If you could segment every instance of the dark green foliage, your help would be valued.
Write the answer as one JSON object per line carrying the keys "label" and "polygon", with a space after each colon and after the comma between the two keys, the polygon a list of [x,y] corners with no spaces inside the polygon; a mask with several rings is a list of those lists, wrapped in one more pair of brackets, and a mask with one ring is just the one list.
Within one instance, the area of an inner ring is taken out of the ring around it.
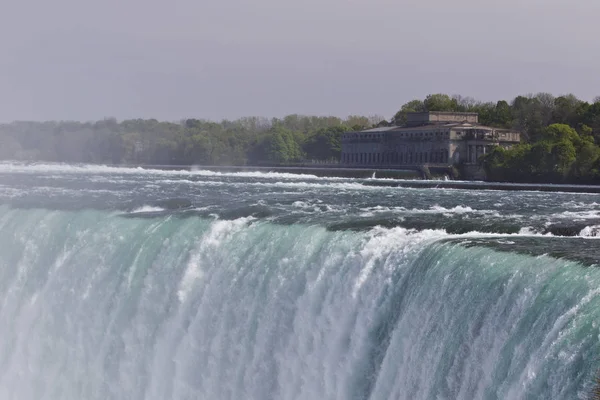
{"label": "dark green foliage", "polygon": [[496,148],[482,160],[488,179],[500,181],[527,182],[565,182],[596,183],[600,181],[600,105],[600,98],[591,103],[580,100],[571,94],[557,97],[547,93],[539,93],[535,95],[518,96],[510,104],[503,100],[493,103],[479,102],[472,98],[437,94],[427,96],[424,101],[414,100],[404,104],[392,120],[399,125],[403,123],[407,112],[414,111],[440,111],[475,112],[479,114],[479,122],[484,125],[502,128],[511,128],[521,132],[523,143],[510,149]]}
{"label": "dark green foliage", "polygon": [[412,100],[402,106],[400,110],[395,114],[392,120],[396,125],[403,125],[406,121],[406,114],[410,112],[422,112],[426,111],[426,108],[424,102],[420,100]]}
{"label": "dark green foliage", "polygon": [[306,153],[313,155],[313,158],[319,160],[335,160],[340,158],[341,152],[341,137],[343,133],[355,129],[354,127],[350,128],[343,126],[336,127],[333,127],[321,129],[314,133],[313,135],[309,136],[304,146]]}
{"label": "dark green foliage", "polygon": [[532,144],[522,144],[507,150],[500,148],[496,148],[482,161],[489,179],[502,181],[533,182],[594,182],[600,178],[599,170],[600,150],[591,137],[578,134],[576,130],[565,124],[553,124],[540,131],[539,140]]}
{"label": "dark green foliage", "polygon": [[424,101],[424,106],[426,111],[444,111],[448,112],[453,111],[458,111],[459,105],[457,99],[449,96],[445,94],[432,94],[428,95]]}

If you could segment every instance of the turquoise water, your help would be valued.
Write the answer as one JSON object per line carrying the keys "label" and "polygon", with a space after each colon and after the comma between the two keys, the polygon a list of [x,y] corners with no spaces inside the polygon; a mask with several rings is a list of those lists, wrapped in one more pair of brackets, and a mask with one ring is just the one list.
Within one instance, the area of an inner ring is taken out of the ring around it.
{"label": "turquoise water", "polygon": [[[389,192],[356,187],[333,200],[327,192],[332,184],[320,181],[302,201],[299,194],[263,190],[264,199],[281,204],[312,201],[317,195],[327,207],[287,222],[285,208],[267,215],[250,213],[223,218],[218,215],[237,201],[232,183],[223,183],[234,195],[209,205],[214,214],[168,212],[149,201],[143,209],[131,209],[131,202],[142,195],[121,182],[106,199],[117,198],[111,207],[95,207],[96,202],[80,197],[85,207],[56,207],[51,196],[34,198],[25,208],[18,205],[13,194],[25,188],[5,181],[3,193],[13,199],[0,206],[0,399],[586,399],[600,364],[600,270],[593,263],[509,250],[518,239],[537,240],[532,246],[543,247],[546,239],[593,252],[598,242],[593,237],[559,238],[528,232],[510,234],[477,232],[454,234],[442,229],[415,229],[399,226],[375,226],[358,229],[331,229],[327,215],[341,208],[360,210],[359,201],[385,202]],[[472,218],[485,224],[485,214],[465,193],[456,192],[457,203],[438,204],[444,193],[431,193],[431,204],[420,204],[420,210],[471,208]],[[566,201],[590,202],[573,212],[594,214],[596,198],[581,197]],[[218,185],[205,185],[202,199],[216,198],[224,190]],[[548,203],[548,215],[565,213]],[[254,196],[240,191],[239,200]],[[27,193],[32,197],[40,190],[38,186]],[[523,211],[524,226],[531,223]],[[319,224],[317,212],[326,217]]]}

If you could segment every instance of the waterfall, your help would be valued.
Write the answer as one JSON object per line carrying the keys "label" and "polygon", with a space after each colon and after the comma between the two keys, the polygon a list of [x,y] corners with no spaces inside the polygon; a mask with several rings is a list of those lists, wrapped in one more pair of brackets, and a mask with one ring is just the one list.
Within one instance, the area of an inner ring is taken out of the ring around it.
{"label": "waterfall", "polygon": [[161,215],[139,219],[113,211],[61,211],[0,208],[0,398],[7,399],[548,399],[584,398],[591,392],[599,354],[600,270],[564,260],[497,251],[482,247],[464,247],[441,231],[374,228],[363,232],[331,231],[316,225],[274,223],[249,217],[227,220]]}

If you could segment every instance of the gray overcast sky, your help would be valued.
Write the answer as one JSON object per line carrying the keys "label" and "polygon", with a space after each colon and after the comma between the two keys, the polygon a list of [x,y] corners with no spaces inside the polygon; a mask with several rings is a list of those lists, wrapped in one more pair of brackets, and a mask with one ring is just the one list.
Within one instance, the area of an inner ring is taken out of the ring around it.
{"label": "gray overcast sky", "polygon": [[515,95],[544,91],[556,94],[573,93],[587,101],[600,94],[600,0],[426,0],[419,2],[412,0],[250,0],[0,0],[0,121],[65,119],[92,120],[108,117],[174,120],[187,117],[216,119],[255,115],[277,117],[292,113],[323,115],[380,114],[388,118],[406,101],[439,92],[469,96],[483,100],[512,99]]}

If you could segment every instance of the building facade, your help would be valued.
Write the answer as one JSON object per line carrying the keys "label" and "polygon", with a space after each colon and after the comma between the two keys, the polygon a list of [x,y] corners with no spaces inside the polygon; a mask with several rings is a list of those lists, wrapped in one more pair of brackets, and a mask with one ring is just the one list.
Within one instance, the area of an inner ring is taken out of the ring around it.
{"label": "building facade", "polygon": [[342,146],[341,163],[350,166],[391,166],[434,164],[452,165],[457,164],[477,164],[479,158],[487,153],[495,146],[501,146],[508,148],[520,142],[520,133],[514,131],[478,125],[478,115],[474,113],[434,112],[408,113],[405,126],[380,127],[362,131],[345,133],[342,137]]}

